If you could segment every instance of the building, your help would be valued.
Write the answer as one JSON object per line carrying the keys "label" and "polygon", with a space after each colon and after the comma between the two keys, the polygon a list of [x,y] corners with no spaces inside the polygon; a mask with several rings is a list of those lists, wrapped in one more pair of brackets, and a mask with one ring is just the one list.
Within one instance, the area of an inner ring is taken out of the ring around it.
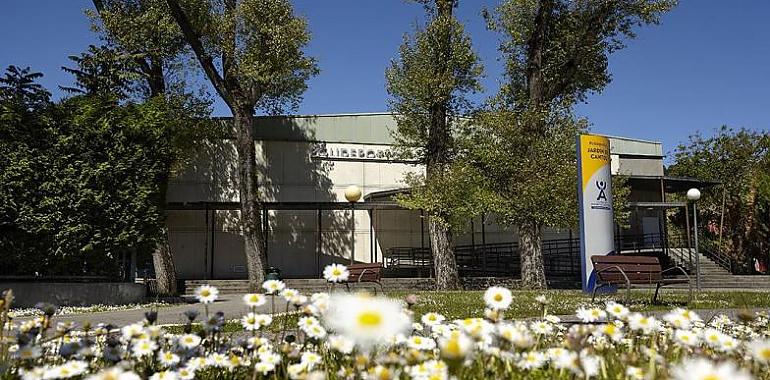
{"label": "building", "polygon": [[[404,189],[403,177],[406,173],[423,171],[416,163],[394,160],[388,152],[393,141],[389,131],[396,125],[393,117],[386,113],[305,116],[257,117],[256,142],[261,197],[265,201],[264,226],[267,237],[268,265],[279,268],[285,278],[316,278],[328,262],[349,262],[353,249],[356,261],[370,262],[406,259],[422,261],[429,244],[425,225],[419,211],[401,209],[393,201],[393,195]],[[180,174],[170,187],[168,221],[172,252],[180,279],[234,279],[246,277],[243,243],[238,230],[238,197],[236,185],[235,150],[230,140],[207,144],[184,173]],[[662,147],[660,143],[611,136],[612,171],[627,176],[632,187],[631,201],[636,205],[629,230],[618,231],[621,236],[656,235],[660,242],[665,223],[660,210],[666,207],[664,195],[676,186],[664,175]],[[488,267],[487,258],[500,261],[510,244],[515,244],[517,238],[513,229],[499,226],[491,215],[469,222],[467,231],[458,237],[456,242],[472,260],[478,256],[477,246],[484,250],[484,269]],[[344,197],[344,190],[351,185],[359,186],[364,196],[353,211]],[[568,230],[546,230],[544,241],[573,241],[576,234]],[[575,256],[571,243],[567,255]],[[514,269],[503,266],[502,272]]]}

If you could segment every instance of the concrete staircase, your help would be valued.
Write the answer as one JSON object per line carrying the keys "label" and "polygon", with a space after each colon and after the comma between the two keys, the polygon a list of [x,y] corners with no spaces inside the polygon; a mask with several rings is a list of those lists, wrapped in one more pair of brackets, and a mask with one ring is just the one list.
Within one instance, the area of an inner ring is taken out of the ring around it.
{"label": "concrete staircase", "polygon": [[[193,295],[196,288],[201,285],[206,284],[214,286],[220,291],[220,294],[243,294],[248,293],[248,282],[245,280],[184,280],[184,295]],[[434,284],[433,279],[415,278],[384,278],[382,281],[383,288],[387,291],[394,290],[429,290],[433,288]],[[287,287],[297,290],[305,294],[310,294],[316,292],[325,292],[329,290],[327,282],[323,279],[283,279]],[[371,291],[377,286],[377,292],[381,291],[376,284],[370,283],[362,283],[360,284],[351,284],[351,289],[366,289]],[[344,284],[335,286],[344,288]]]}
{"label": "concrete staircase", "polygon": [[[734,275],[706,256],[701,253],[700,257],[701,289],[737,289],[760,290],[770,290],[770,276],[752,275]],[[690,274],[693,287],[695,287],[695,270],[693,269]],[[693,258],[693,265],[695,265],[695,258]],[[677,286],[681,288],[687,286]]]}

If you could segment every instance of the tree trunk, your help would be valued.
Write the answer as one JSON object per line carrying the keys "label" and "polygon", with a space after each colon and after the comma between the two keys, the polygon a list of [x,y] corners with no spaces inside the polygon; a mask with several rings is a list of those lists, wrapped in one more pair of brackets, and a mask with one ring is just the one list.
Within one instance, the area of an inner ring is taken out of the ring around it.
{"label": "tree trunk", "polygon": [[172,296],[177,294],[177,283],[175,267],[168,242],[168,232],[165,226],[163,228],[163,237],[158,243],[152,255],[156,278],[157,286],[157,294],[161,296]]}
{"label": "tree trunk", "polygon": [[533,222],[526,222],[519,225],[519,248],[521,264],[521,273],[522,287],[530,289],[545,289],[547,285],[545,278],[541,242],[541,226]]}
{"label": "tree trunk", "polygon": [[171,169],[169,165],[158,179],[159,183],[158,207],[163,214],[163,224],[161,228],[161,236],[152,254],[153,262],[157,284],[157,295],[172,296],[177,294],[177,280],[175,267],[169,243],[169,235],[166,223],[166,206],[168,185],[169,185]]}
{"label": "tree trunk", "polygon": [[[438,102],[430,107],[430,121],[427,145],[426,164],[426,182],[441,183],[447,167],[451,160],[450,155],[450,149],[452,145],[450,132],[447,118],[448,114],[448,108],[446,99],[440,98]],[[438,216],[443,217],[446,224],[446,215],[434,214],[428,216],[429,232],[430,236],[437,290],[456,290],[461,289],[453,244],[453,235],[450,226],[439,223]],[[442,56],[438,57],[436,63],[436,75],[445,75],[449,69],[447,63],[451,56],[451,20],[454,0],[436,0],[438,16],[446,24],[439,42]]]}
{"label": "tree trunk", "polygon": [[457,290],[461,289],[461,285],[459,277],[453,247],[453,237],[450,229],[432,218],[428,216],[429,234],[434,262],[436,285],[436,290]]}
{"label": "tree trunk", "polygon": [[238,156],[238,164],[241,230],[244,238],[244,248],[246,257],[249,285],[249,291],[254,292],[258,290],[264,280],[267,267],[267,258],[261,220],[261,205],[259,199],[256,168],[256,158],[253,131],[253,114],[251,106],[234,110],[234,116],[236,135],[236,148]]}

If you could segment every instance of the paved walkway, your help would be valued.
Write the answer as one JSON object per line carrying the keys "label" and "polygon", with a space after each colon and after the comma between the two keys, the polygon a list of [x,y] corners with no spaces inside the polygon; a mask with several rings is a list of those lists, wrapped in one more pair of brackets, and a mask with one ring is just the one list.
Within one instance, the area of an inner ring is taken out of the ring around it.
{"label": "paved walkway", "polygon": [[[134,310],[124,310],[55,316],[53,321],[72,321],[82,326],[83,322],[100,323],[109,323],[119,327],[144,320],[145,309],[136,309]],[[204,313],[204,305],[192,301],[188,304],[178,305],[158,308],[158,324],[182,324],[188,322],[184,312],[190,310],[196,310],[200,313],[197,321],[202,320]],[[240,295],[224,295],[216,302],[209,305],[209,312],[213,314],[219,311],[223,311],[227,320],[240,318],[249,310],[242,300]],[[256,309],[261,313],[271,313],[270,297],[268,297],[268,303]],[[276,313],[285,312],[285,302],[276,299]],[[32,317],[19,317],[17,321],[28,320]]]}

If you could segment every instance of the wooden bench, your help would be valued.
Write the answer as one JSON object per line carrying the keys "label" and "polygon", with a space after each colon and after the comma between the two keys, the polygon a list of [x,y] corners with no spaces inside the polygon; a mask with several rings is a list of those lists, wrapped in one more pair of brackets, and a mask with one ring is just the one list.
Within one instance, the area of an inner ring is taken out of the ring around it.
{"label": "wooden bench", "polygon": [[[384,294],[384,290],[380,280],[381,280],[384,267],[382,263],[371,263],[369,264],[352,264],[347,266],[349,273],[348,280],[344,283],[348,292],[350,291],[350,283],[373,283],[379,286],[381,292]],[[377,288],[374,286],[374,293],[377,294]]]}
{"label": "wooden bench", "polygon": [[[630,290],[632,285],[656,285],[655,293],[652,299],[653,304],[657,299],[658,293],[661,287],[677,284],[688,284],[690,302],[692,298],[692,286],[689,276],[683,268],[676,266],[663,270],[657,257],[647,256],[608,255],[610,256],[591,256],[596,278],[592,293],[592,302],[595,298],[596,292],[599,288],[606,286],[625,285],[627,290],[627,301],[630,300]],[[665,277],[664,274],[671,272],[681,272],[685,278],[677,278]]]}

